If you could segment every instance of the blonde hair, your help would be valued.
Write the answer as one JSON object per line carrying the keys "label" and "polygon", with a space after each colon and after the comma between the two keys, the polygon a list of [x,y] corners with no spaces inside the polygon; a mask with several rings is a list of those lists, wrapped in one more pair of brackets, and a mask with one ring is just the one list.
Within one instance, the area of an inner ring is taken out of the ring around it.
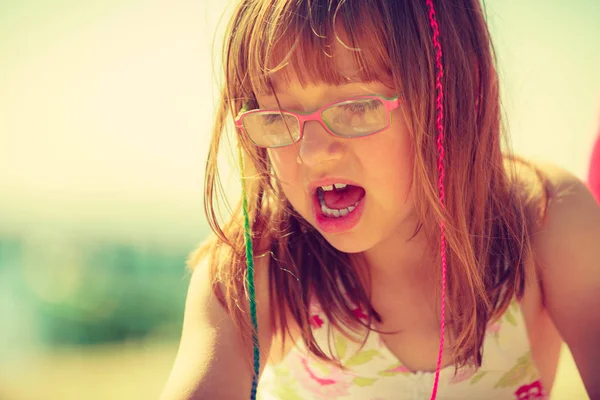
{"label": "blonde hair", "polygon": [[[439,220],[446,223],[448,274],[447,312],[452,343],[450,350],[457,366],[472,362],[480,365],[483,339],[488,322],[502,315],[512,299],[522,295],[524,288],[524,266],[531,255],[530,232],[539,215],[527,212],[517,184],[508,174],[502,152],[499,92],[492,45],[479,0],[435,1],[444,52],[446,208],[440,207],[437,190],[437,165],[435,111],[435,60],[425,2],[421,0],[242,0],[235,11],[224,47],[225,85],[223,89],[206,170],[205,205],[208,222],[217,236],[196,254],[202,257],[209,256],[217,295],[246,337],[250,336],[244,281],[246,272],[241,208],[238,204],[229,222],[220,225],[215,211],[224,198],[217,196],[220,183],[216,159],[226,125],[244,105],[256,106],[256,93],[270,88],[270,75],[277,70],[285,80],[291,70],[301,84],[314,83],[340,84],[344,82],[331,58],[331,50],[339,43],[351,51],[362,81],[391,80],[402,98],[414,153],[413,188],[417,213],[421,222],[417,229],[424,232],[433,248],[439,248]],[[249,162],[244,175],[253,177],[247,186],[250,216],[257,254],[269,256],[268,271],[271,301],[271,318],[277,331],[289,335],[289,317],[298,325],[307,348],[322,359],[337,361],[317,344],[310,328],[309,303],[317,300],[334,328],[349,333],[366,324],[357,319],[349,307],[343,292],[375,319],[380,318],[371,305],[366,283],[355,263],[351,263],[349,256],[336,250],[290,206],[271,172],[270,162],[265,150],[254,146],[238,131],[238,139]],[[437,263],[432,273],[441,273]]]}

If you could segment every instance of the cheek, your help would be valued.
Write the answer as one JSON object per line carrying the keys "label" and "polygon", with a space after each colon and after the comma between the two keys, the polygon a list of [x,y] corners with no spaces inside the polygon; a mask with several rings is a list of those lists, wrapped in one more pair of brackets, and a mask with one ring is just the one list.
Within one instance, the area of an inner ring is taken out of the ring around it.
{"label": "cheek", "polygon": [[414,153],[411,136],[405,123],[404,119],[398,116],[398,112],[393,116],[397,117],[386,139],[390,142],[388,146],[384,147],[385,151],[388,152],[387,157],[393,166],[389,171],[397,181],[403,184],[410,183],[412,180],[414,164]]}
{"label": "cheek", "polygon": [[386,202],[391,201],[395,203],[402,202],[408,198],[412,184],[414,164],[414,155],[412,147],[412,142],[408,133],[405,129],[397,129],[400,127],[396,127],[379,136],[373,136],[373,141],[365,145],[361,152],[362,156],[361,164],[369,176],[369,180],[373,183],[372,187],[378,192],[380,196],[384,196],[387,200],[380,199]]}
{"label": "cheek", "polygon": [[296,160],[298,156],[298,152],[294,146],[290,146],[285,148],[275,149],[268,149],[267,151],[271,164],[272,165],[276,175],[284,183],[293,183],[299,180],[299,165]]}

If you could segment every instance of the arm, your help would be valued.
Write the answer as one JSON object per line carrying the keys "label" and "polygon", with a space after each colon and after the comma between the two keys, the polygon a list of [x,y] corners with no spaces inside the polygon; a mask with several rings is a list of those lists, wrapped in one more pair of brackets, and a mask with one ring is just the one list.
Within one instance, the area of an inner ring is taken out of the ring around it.
{"label": "arm", "polygon": [[[251,339],[247,346],[227,313],[214,294],[210,282],[208,265],[204,264],[195,268],[190,283],[186,303],[182,335],[179,348],[173,368],[160,400],[225,399],[247,399],[250,393],[253,369],[251,356],[252,352]],[[267,258],[261,258],[256,260],[256,285],[261,361],[261,372],[268,356],[271,343],[271,326],[269,314],[269,300],[266,268]]]}
{"label": "arm", "polygon": [[600,208],[584,185],[576,178],[560,169],[546,170],[552,187],[546,221],[541,231],[537,233],[534,242],[539,269],[544,305],[565,342],[569,347],[591,400],[600,399],[600,309]]}

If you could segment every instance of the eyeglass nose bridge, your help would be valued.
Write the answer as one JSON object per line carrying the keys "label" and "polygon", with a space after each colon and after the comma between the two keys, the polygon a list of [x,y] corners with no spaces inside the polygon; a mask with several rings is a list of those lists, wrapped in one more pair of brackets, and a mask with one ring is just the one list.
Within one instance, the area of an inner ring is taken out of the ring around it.
{"label": "eyeglass nose bridge", "polygon": [[306,115],[297,115],[299,127],[299,134],[298,138],[295,142],[300,142],[304,136],[304,130],[306,123],[313,121],[317,122],[328,134],[334,137],[339,137],[335,133],[331,131],[324,119],[323,120],[322,114],[325,109],[321,109]]}

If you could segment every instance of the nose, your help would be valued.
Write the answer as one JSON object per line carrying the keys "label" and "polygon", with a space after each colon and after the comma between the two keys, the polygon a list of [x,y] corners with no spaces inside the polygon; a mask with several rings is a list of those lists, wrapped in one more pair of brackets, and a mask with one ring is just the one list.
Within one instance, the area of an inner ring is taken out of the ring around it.
{"label": "nose", "polygon": [[325,163],[341,159],[345,150],[345,146],[342,141],[343,139],[337,138],[329,134],[319,121],[307,121],[304,127],[303,136],[299,143],[299,155],[302,163],[309,167],[313,167]]}

